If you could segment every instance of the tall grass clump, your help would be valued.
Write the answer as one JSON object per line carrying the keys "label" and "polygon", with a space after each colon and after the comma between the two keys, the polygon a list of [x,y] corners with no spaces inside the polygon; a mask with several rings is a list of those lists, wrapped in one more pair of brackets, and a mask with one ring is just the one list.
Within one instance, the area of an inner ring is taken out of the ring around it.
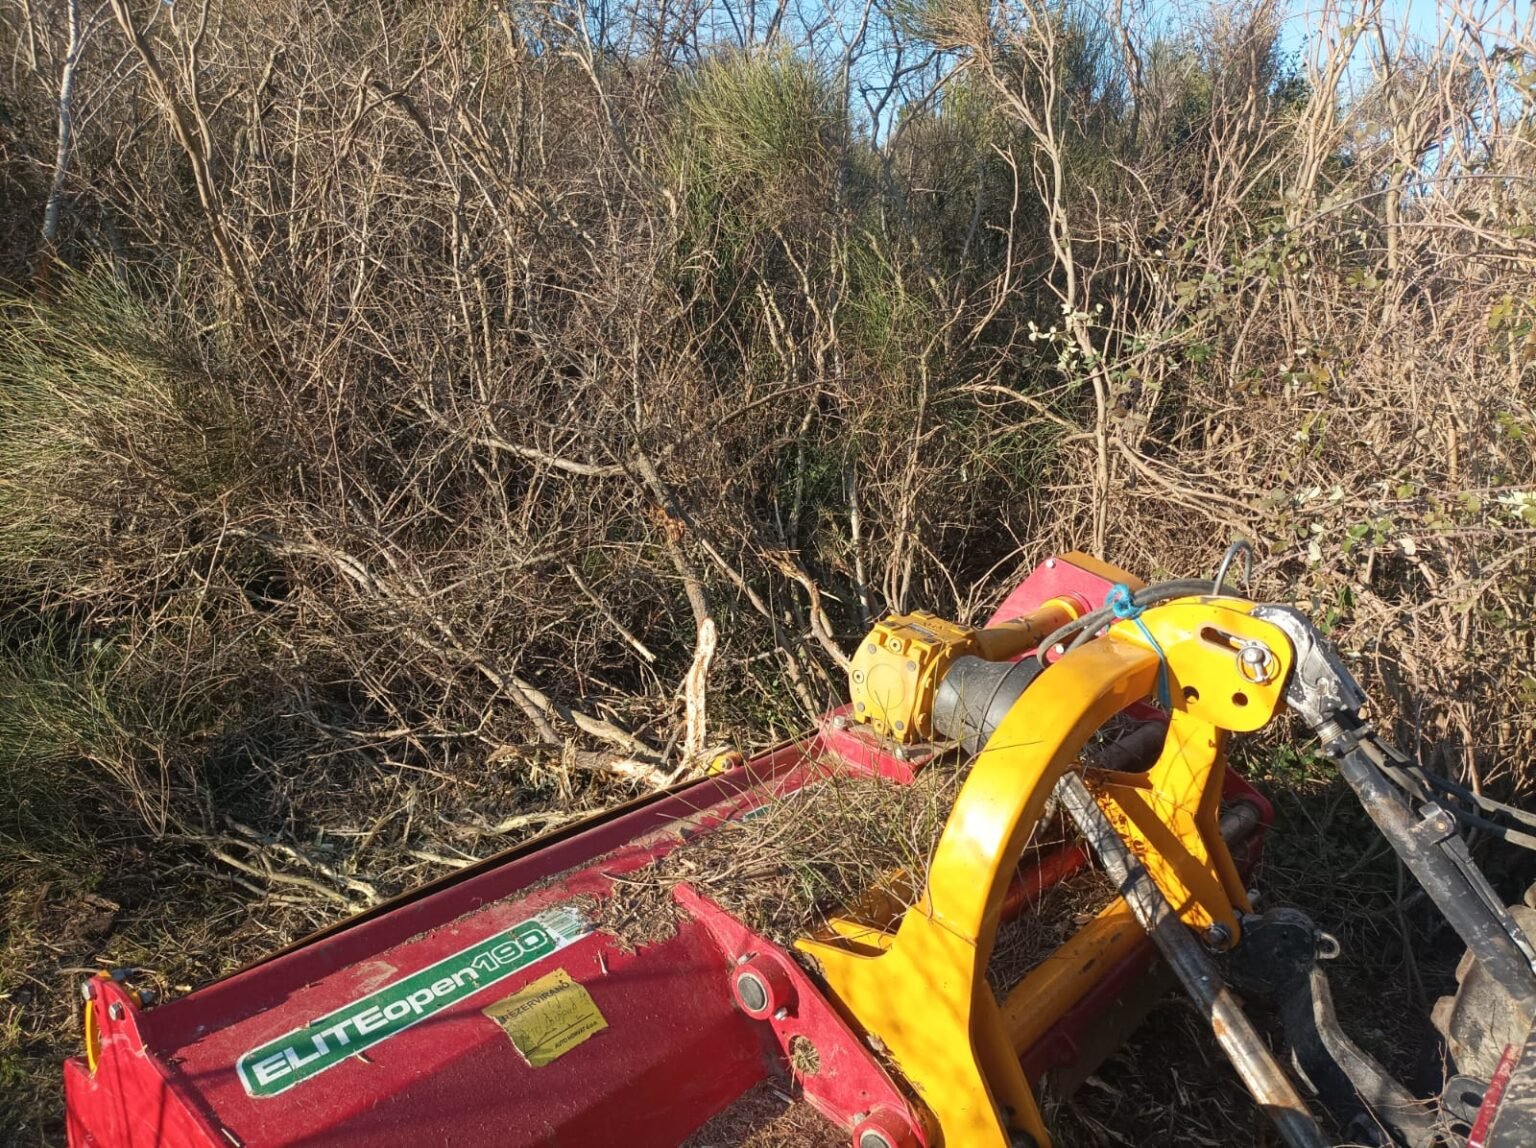
{"label": "tall grass clump", "polygon": [[155,321],[131,291],[103,272],[68,278],[60,294],[47,302],[16,296],[0,301],[5,323],[0,328],[0,574],[16,593],[44,593],[61,601],[112,593],[136,596],[135,580],[151,578],[169,551],[207,525],[206,512],[228,502],[253,472],[255,443],[234,401],[188,359],[189,349]]}

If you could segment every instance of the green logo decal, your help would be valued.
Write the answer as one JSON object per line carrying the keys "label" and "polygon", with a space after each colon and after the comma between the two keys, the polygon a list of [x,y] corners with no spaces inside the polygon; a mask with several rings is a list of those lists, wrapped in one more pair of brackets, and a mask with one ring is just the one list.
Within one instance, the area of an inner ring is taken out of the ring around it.
{"label": "green logo decal", "polygon": [[242,1055],[236,1067],[247,1094],[257,1098],[274,1096],[379,1043],[587,936],[592,929],[581,913],[569,906],[561,906],[538,914]]}

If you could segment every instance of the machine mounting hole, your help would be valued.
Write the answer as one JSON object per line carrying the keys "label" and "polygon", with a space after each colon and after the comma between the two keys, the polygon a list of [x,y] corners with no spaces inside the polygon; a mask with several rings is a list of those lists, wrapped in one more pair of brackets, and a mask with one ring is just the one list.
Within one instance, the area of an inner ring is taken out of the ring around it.
{"label": "machine mounting hole", "polygon": [[1247,706],[1249,700],[1247,694],[1241,691],[1233,693],[1232,699],[1233,704],[1239,707]]}
{"label": "machine mounting hole", "polygon": [[797,1034],[789,1041],[789,1056],[791,1067],[797,1077],[815,1076],[820,1070],[821,1060],[819,1052],[811,1040],[802,1035]]}

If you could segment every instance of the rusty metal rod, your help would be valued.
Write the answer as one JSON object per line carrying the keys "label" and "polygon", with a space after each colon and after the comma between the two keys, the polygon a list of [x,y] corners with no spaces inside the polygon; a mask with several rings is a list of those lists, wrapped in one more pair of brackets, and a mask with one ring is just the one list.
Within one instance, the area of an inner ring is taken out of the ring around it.
{"label": "rusty metal rod", "polygon": [[1257,1103],[1271,1119],[1284,1142],[1292,1148],[1327,1148],[1328,1143],[1304,1102],[1242,1010],[1201,943],[1179,919],[1160,890],[1103,813],[1076,772],[1068,772],[1056,786],[1057,795],[1137,919],[1146,930],[1187,993],[1210,1023],[1215,1037]]}

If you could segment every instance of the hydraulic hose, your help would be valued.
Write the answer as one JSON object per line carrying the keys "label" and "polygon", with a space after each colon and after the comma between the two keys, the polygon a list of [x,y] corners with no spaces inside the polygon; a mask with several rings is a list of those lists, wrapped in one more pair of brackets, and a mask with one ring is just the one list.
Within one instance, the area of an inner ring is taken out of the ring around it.
{"label": "hydraulic hose", "polygon": [[[1036,657],[1043,668],[1048,652],[1061,645],[1066,653],[1094,638],[1100,630],[1109,625],[1116,619],[1112,607],[1103,606],[1068,622],[1046,637],[1039,645]],[[1136,607],[1145,607],[1184,597],[1217,595],[1218,591],[1209,579],[1185,578],[1149,585],[1131,593],[1131,604]],[[1221,585],[1218,596],[1241,597],[1231,586]]]}
{"label": "hydraulic hose", "polygon": [[[1436,801],[1440,795],[1475,803],[1478,807],[1513,817],[1521,825],[1531,827],[1531,817],[1491,799],[1482,799],[1471,791],[1430,773],[1411,763],[1399,767],[1386,759],[1377,764],[1384,775],[1406,793],[1421,801]],[[1463,825],[1481,830],[1511,845],[1536,852],[1536,836],[1461,806],[1446,803],[1441,807]]]}
{"label": "hydraulic hose", "polygon": [[1524,830],[1536,827],[1536,819],[1523,811],[1488,798],[1426,770],[1406,758],[1401,761],[1384,754],[1376,764],[1384,776],[1410,797],[1421,802],[1439,802],[1443,796],[1471,804],[1488,812],[1511,818],[1525,829],[1517,828],[1461,806],[1447,803],[1440,806],[1461,824],[1484,831],[1508,844],[1536,852],[1536,837]]}
{"label": "hydraulic hose", "polygon": [[1335,723],[1323,736],[1325,752],[1338,763],[1340,772],[1374,822],[1485,970],[1506,992],[1527,1019],[1536,1019],[1536,974],[1531,947],[1473,863],[1446,810],[1431,804],[1418,818],[1402,792],[1390,783],[1383,767],[1400,769],[1404,760],[1366,728],[1347,729]]}

